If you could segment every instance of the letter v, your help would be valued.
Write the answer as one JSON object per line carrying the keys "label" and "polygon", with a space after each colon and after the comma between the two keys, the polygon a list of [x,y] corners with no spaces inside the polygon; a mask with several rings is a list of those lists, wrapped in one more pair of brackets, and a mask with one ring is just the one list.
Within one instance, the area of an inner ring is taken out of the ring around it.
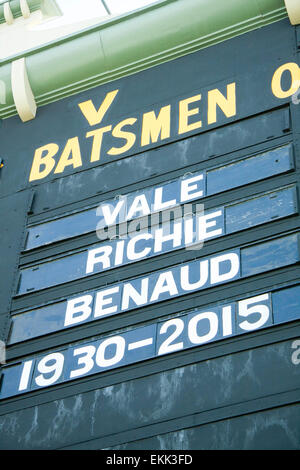
{"label": "letter v", "polygon": [[91,126],[93,126],[100,123],[113,101],[119,90],[115,90],[106,94],[105,98],[97,111],[91,99],[84,102],[79,103],[78,105],[81,111]]}

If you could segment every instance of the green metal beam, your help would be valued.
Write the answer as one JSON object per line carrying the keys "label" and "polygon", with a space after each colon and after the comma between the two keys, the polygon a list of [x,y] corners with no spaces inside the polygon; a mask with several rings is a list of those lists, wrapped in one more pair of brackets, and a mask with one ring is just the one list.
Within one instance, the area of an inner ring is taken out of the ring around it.
{"label": "green metal beam", "polygon": [[0,62],[0,79],[6,88],[6,102],[0,106],[0,117],[5,118],[16,114],[10,83],[11,60],[21,57],[26,57],[27,70],[30,83],[38,106],[44,105],[95,86],[123,77],[223,41],[287,17],[284,0],[165,0],[141,10],[115,18],[34,50],[25,52],[21,55]]}

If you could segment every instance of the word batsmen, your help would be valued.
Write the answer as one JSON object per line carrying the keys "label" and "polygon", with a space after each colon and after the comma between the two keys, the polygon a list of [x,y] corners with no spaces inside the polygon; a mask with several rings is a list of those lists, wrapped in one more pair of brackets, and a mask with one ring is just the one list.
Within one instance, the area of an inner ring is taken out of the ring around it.
{"label": "word batsmen", "polygon": [[240,254],[239,250],[231,250],[230,252],[198,260],[182,265],[178,265],[168,270],[155,273],[148,276],[139,278],[103,289],[97,292],[88,293],[71,299],[67,301],[64,326],[66,327],[108,315],[114,315],[126,310],[130,310],[139,307],[165,300],[191,292],[208,288],[225,282],[229,282],[240,277]]}
{"label": "word batsmen", "polygon": [[[107,163],[113,157],[128,155],[129,151],[134,152],[143,150],[148,146],[161,141],[166,142],[171,137],[184,137],[197,130],[199,132],[204,131],[219,122],[224,123],[229,119],[237,116],[237,89],[241,84],[232,83],[222,84],[221,90],[215,88],[177,101],[173,100],[170,104],[145,112],[138,111],[135,116],[129,116],[117,123],[108,122],[103,125],[108,110],[115,105],[119,92],[118,88],[105,94],[98,109],[91,99],[77,104],[86,122],[93,129],[78,136],[70,136],[61,148],[56,142],[51,142],[36,149],[34,155],[29,178],[30,182],[42,179],[53,173],[61,174],[66,170],[81,168],[86,162],[86,154],[91,163],[99,162],[105,157]],[[271,84],[271,90],[274,96],[279,99],[285,99],[298,92],[300,80],[300,68],[297,63],[290,62],[282,65],[275,71]],[[288,90],[282,90],[282,76],[286,73],[290,74],[291,84]]]}
{"label": "word batsmen", "polygon": [[[59,174],[70,168],[80,168],[83,164],[81,147],[85,144],[84,137],[91,142],[89,161],[92,163],[100,161],[104,147],[106,156],[118,156],[126,153],[131,149],[140,149],[151,144],[170,138],[174,134],[183,135],[200,128],[204,125],[203,118],[199,119],[200,111],[199,107],[202,99],[202,94],[198,94],[182,100],[177,103],[170,104],[159,109],[129,117],[114,125],[111,124],[99,127],[86,133],[80,138],[76,136],[68,139],[63,150],[59,153],[59,146],[55,143],[50,143],[36,149],[30,174],[29,181],[38,180],[47,177],[54,169],[54,174]],[[236,83],[229,83],[225,89],[225,96],[217,89],[209,90],[207,96],[207,110],[206,125],[211,125],[217,122],[217,108],[220,107],[227,119],[236,115]],[[78,104],[81,112],[92,127],[100,124],[118,94],[119,90],[115,90],[106,94],[98,110],[94,106],[92,99]],[[171,119],[173,106],[177,108],[177,122],[176,129]],[[139,140],[137,138],[137,132],[141,132]],[[56,166],[56,158],[60,155]],[[138,130],[141,125],[141,131]]]}

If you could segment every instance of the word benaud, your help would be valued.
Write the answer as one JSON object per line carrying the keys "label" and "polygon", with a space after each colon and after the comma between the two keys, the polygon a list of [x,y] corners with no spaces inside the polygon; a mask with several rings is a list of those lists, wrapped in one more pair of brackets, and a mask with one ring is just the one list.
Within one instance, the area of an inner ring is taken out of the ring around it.
{"label": "word benaud", "polygon": [[[229,119],[237,116],[237,85],[235,81],[222,86],[222,91],[216,88],[202,92],[157,108],[143,113],[138,112],[135,116],[129,116],[117,123],[108,123],[101,125],[109,109],[113,106],[119,91],[118,89],[110,91],[104,96],[98,110],[91,99],[83,102],[78,103],[78,112],[82,113],[87,124],[93,128],[82,135],[69,137],[62,148],[55,142],[48,143],[36,149],[34,155],[29,178],[30,182],[42,179],[53,173],[61,174],[67,169],[75,169],[83,167],[82,149],[84,145],[84,155],[89,151],[89,161],[93,163],[101,161],[103,153],[106,157],[119,157],[129,152],[139,152],[149,145],[172,138],[188,136],[191,132],[207,130],[219,121],[222,125]],[[271,89],[274,96],[282,100],[298,92],[300,80],[300,69],[298,64],[290,62],[280,66],[274,73],[271,84]],[[281,79],[286,72],[290,73],[291,83],[287,90],[283,90]],[[87,146],[86,139],[91,143]]]}

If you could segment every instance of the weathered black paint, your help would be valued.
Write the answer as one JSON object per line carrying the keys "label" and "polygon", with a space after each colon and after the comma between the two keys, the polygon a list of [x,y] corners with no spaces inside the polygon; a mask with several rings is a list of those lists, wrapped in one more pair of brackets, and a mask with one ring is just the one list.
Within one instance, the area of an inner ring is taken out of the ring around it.
{"label": "weathered black paint", "polygon": [[22,248],[24,241],[24,228],[32,200],[32,191],[26,190],[21,193],[17,193],[0,199],[1,229],[0,260],[1,258],[0,269],[1,286],[0,291],[0,339],[6,342],[10,324],[9,319],[9,315],[14,287],[15,279],[18,267],[19,258],[19,254]]}
{"label": "weathered black paint", "polygon": [[[117,107],[112,107],[107,119],[116,122],[132,113],[150,110],[186,96],[236,80],[238,87],[238,113],[235,119],[189,137],[158,143],[137,154],[129,154],[118,160],[102,161],[95,165],[87,164],[84,170],[67,172],[63,177],[49,177],[33,184],[27,184],[34,148],[52,141],[63,141],[77,132],[78,127],[86,126],[76,107],[78,102],[99,95],[99,90],[95,89],[41,108],[35,120],[22,125],[17,117],[4,121],[0,129],[1,150],[4,166],[0,171],[0,205],[4,230],[1,240],[1,336],[7,341],[10,315],[123,280],[134,278],[215,253],[291,234],[299,230],[299,215],[294,215],[205,243],[200,253],[181,250],[93,276],[15,298],[18,277],[17,264],[21,268],[98,242],[94,233],[83,235],[26,253],[20,251],[25,245],[26,224],[39,222],[95,205],[115,196],[169,181],[188,172],[219,166],[289,143],[293,144],[295,170],[206,198],[204,202],[207,210],[289,185],[299,185],[300,151],[300,108],[289,99],[279,100],[272,96],[270,85],[272,74],[279,65],[290,61],[299,63],[299,30],[285,20],[218,45],[102,87],[101,94],[120,86]],[[291,322],[200,347],[117,369],[5,400],[0,403],[1,449],[39,449],[43,448],[96,449],[216,449],[221,448],[250,449],[267,448],[300,449],[299,366],[291,361],[293,340],[300,338],[299,320],[291,318]],[[40,355],[82,340],[91,340],[99,334],[112,334],[122,328],[141,326],[190,309],[201,308],[223,301],[229,301],[296,284],[299,278],[299,264],[281,267],[221,286],[162,302],[93,323],[10,346],[7,352],[8,365],[35,354]],[[31,188],[35,197],[31,206]],[[173,71],[170,84],[170,66]]]}
{"label": "weathered black paint", "polygon": [[[200,352],[190,353],[190,357],[178,357],[173,364],[161,364],[161,372],[149,371],[149,366],[140,366],[148,375],[133,379],[128,376],[127,380],[106,387],[97,380],[90,384],[90,391],[82,393],[69,393],[66,397],[50,401],[39,406],[26,406],[3,417],[1,421],[1,431],[6,434],[6,446],[14,449],[16,445],[16,430],[21,423],[23,432],[17,434],[18,441],[17,446],[30,449],[51,448],[101,449],[121,445],[124,449],[136,448],[139,440],[151,437],[150,447],[156,435],[162,435],[157,448],[163,448],[165,440],[170,433],[181,432],[186,438],[182,448],[206,448],[204,443],[193,441],[192,437],[199,432],[198,426],[212,424],[217,429],[213,435],[219,436],[218,426],[226,427],[226,421],[242,417],[250,422],[253,418],[249,412],[258,414],[262,411],[270,415],[269,407],[275,407],[275,415],[282,413],[280,409],[283,405],[294,410],[295,416],[284,423],[279,422],[277,432],[284,433],[285,437],[281,448],[298,449],[299,441],[299,427],[296,417],[300,408],[292,404],[296,400],[295,389],[299,388],[299,370],[290,361],[292,340],[287,340],[268,345],[249,349],[249,342],[246,350],[226,354],[219,349],[213,353],[216,357],[203,362],[199,356]],[[241,436],[237,441],[233,440],[232,447],[236,445],[246,448],[251,444],[251,438],[247,442],[247,436]],[[231,431],[222,440],[215,443],[216,448],[228,445],[231,440]],[[278,442],[276,432],[264,446],[268,448]],[[250,430],[254,440],[259,433],[260,428]],[[261,415],[263,427],[268,427],[268,422]],[[205,443],[213,448],[214,444],[212,438]],[[87,442],[83,442],[82,435],[86,437]],[[243,346],[235,344],[239,349]],[[183,366],[186,361],[191,363]],[[218,425],[216,418],[221,420]]]}

